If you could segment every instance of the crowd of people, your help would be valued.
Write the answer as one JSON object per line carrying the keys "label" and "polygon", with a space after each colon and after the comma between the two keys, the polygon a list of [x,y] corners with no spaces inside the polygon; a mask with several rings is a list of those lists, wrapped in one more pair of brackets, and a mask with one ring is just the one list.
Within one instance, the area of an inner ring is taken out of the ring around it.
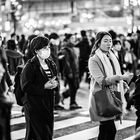
{"label": "crowd of people", "polygon": [[[125,75],[125,73],[133,73],[134,76],[139,74],[140,62],[140,33],[139,29],[136,33],[129,33],[126,35],[122,34],[118,34],[114,31],[110,30],[107,32],[99,32],[99,33],[83,30],[78,34],[67,33],[63,35],[59,35],[54,32],[50,34],[37,35],[33,34],[29,36],[22,35],[20,36],[14,33],[11,34],[11,38],[8,40],[0,35],[0,49],[2,53],[0,61],[0,98],[4,101],[3,97],[7,91],[4,85],[6,83],[8,90],[12,90],[12,86],[14,86],[14,82],[10,80],[10,75],[15,76],[17,72],[19,64],[23,69],[21,76],[21,86],[24,93],[23,103],[27,125],[26,130],[26,140],[34,139],[43,140],[44,138],[51,140],[53,136],[53,110],[64,110],[63,104],[65,99],[69,97],[70,98],[69,105],[69,109],[72,110],[83,108],[77,102],[76,98],[79,87],[84,75],[87,78],[83,79],[89,84],[90,91],[99,89],[102,84],[112,85],[113,89],[117,89],[118,83],[115,82],[121,82],[119,86],[123,94],[127,93],[127,96],[122,97],[124,102],[126,99],[126,107],[123,106],[123,110],[130,110],[132,101],[130,101],[129,82],[127,78],[122,79],[118,75]],[[98,117],[96,111],[92,117],[92,121],[96,120],[100,121],[100,125],[99,129],[100,131],[98,139],[104,140],[115,139],[116,129],[114,125],[114,117],[109,119]],[[60,80],[62,80],[66,89],[66,90],[60,93]],[[11,103],[6,102],[10,111]],[[2,132],[2,124],[0,124],[0,135]],[[102,66],[96,64],[101,62]],[[107,55],[109,51],[110,59]],[[111,74],[113,78],[108,78]],[[122,85],[126,86],[122,90]],[[121,83],[123,79],[126,82]],[[5,115],[10,116],[10,113]],[[112,127],[107,128],[108,125]],[[99,57],[102,60],[98,60]]]}

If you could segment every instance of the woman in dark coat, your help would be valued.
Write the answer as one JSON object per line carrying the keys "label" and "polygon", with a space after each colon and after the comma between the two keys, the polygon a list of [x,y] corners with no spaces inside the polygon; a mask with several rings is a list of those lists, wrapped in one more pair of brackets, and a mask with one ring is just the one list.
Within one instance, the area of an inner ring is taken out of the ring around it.
{"label": "woman in dark coat", "polygon": [[26,135],[25,140],[52,140],[53,134],[53,126],[54,118],[53,114],[54,96],[54,91],[57,86],[58,86],[57,73],[56,67],[53,61],[49,59],[50,53],[50,49],[49,42],[48,38],[47,38],[43,36],[37,36],[32,40],[31,45],[32,48],[35,53],[35,55],[32,59],[27,62],[25,66],[21,75],[21,86],[25,95],[24,96],[24,100],[23,102],[25,111],[26,123]]}

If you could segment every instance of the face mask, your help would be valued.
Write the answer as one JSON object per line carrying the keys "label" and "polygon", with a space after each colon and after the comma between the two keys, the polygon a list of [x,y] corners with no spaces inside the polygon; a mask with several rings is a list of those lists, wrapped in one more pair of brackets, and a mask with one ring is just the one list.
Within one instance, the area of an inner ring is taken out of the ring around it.
{"label": "face mask", "polygon": [[42,59],[47,59],[50,55],[50,49],[42,49],[44,50],[40,50],[39,55]]}

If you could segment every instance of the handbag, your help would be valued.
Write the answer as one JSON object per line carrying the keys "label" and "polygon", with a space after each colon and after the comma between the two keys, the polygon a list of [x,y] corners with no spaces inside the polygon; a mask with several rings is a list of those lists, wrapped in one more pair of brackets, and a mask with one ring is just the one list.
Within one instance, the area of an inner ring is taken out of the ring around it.
{"label": "handbag", "polygon": [[95,102],[97,110],[97,114],[100,116],[105,117],[111,117],[122,114],[122,103],[121,99],[120,92],[115,91],[111,91],[111,89],[106,87],[106,88],[101,89],[103,90],[98,91],[94,94]]}

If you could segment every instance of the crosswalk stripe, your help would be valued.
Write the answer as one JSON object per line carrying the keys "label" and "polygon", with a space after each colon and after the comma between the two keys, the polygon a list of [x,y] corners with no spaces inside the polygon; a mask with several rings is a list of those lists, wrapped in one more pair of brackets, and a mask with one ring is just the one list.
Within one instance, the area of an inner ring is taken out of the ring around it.
{"label": "crosswalk stripe", "polygon": [[67,127],[75,125],[82,123],[84,123],[90,121],[90,118],[88,117],[77,117],[69,119],[68,119],[61,121],[55,122],[54,125],[54,130],[55,130]]}
{"label": "crosswalk stripe", "polygon": [[[60,121],[54,122],[54,130],[55,130],[67,127],[74,125],[81,124],[79,123],[84,123],[90,121],[89,117],[75,117],[73,118]],[[19,117],[21,118],[16,118],[11,120],[11,125],[20,124],[21,123],[25,123],[25,117]]]}
{"label": "crosswalk stripe", "polygon": [[[70,134],[60,137],[53,139],[56,140],[71,140],[71,139],[75,140],[75,138],[79,140],[85,140],[95,138],[98,136],[98,131],[99,127],[98,126],[88,129],[84,130],[74,133]],[[121,125],[119,121],[117,121],[115,122],[117,130],[120,130],[131,126],[135,125],[135,121],[129,121],[123,120],[123,122]]]}
{"label": "crosswalk stripe", "polygon": [[11,125],[20,124],[21,123],[25,123],[25,117],[23,115],[22,117],[11,119]]}
{"label": "crosswalk stripe", "polygon": [[[61,137],[56,138],[53,140],[68,140],[72,139],[74,140],[75,138],[77,139],[84,140],[94,138],[96,138],[98,134],[98,126],[88,129],[76,132],[76,133],[69,134]],[[74,126],[79,124],[82,123],[88,122],[90,121],[89,117],[85,117],[81,116],[83,117],[76,117],[69,119],[64,120],[55,122],[54,125],[54,130],[63,129],[70,126]],[[119,121],[117,121],[115,122],[117,130],[119,130],[135,125],[135,121],[131,121],[123,120],[123,122],[121,125]],[[22,139],[25,135],[26,130],[25,128],[23,129],[15,131],[12,131],[11,134],[12,140],[18,139]],[[25,123],[25,118],[23,117],[15,119],[13,119],[11,121],[11,125],[19,124],[21,123]],[[126,138],[125,140],[127,140]]]}
{"label": "crosswalk stripe", "polygon": [[136,136],[133,136],[129,137],[125,139],[122,140],[134,140],[134,137]]}
{"label": "crosswalk stripe", "polygon": [[26,129],[24,129],[20,130],[11,132],[11,138],[12,140],[16,140],[24,138],[25,136]]}
{"label": "crosswalk stripe", "polygon": [[[54,122],[54,130],[56,130],[64,128],[71,126],[78,125],[76,124],[84,123],[90,121],[89,117],[75,117],[73,118],[60,121]],[[25,133],[26,129],[21,129],[23,130],[19,130],[11,132],[11,135],[13,139],[15,138],[19,139],[24,137],[20,135],[15,135],[17,134],[21,134],[25,135]],[[21,123],[25,123],[25,118],[23,117],[19,118],[13,119],[11,121],[11,125],[19,124]]]}

